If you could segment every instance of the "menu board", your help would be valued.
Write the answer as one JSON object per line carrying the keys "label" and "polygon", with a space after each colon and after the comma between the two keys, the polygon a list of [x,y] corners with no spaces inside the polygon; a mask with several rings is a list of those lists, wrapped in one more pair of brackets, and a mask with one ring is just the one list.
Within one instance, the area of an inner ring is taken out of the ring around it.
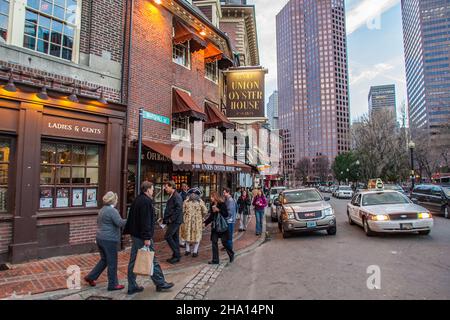
{"label": "menu board", "polygon": [[73,189],[72,192],[72,206],[82,206],[83,204],[83,196],[84,190],[82,189]]}
{"label": "menu board", "polygon": [[56,207],[58,208],[69,207],[69,189],[67,188],[58,188],[57,190]]}
{"label": "menu board", "polygon": [[97,201],[97,189],[95,188],[89,188],[87,189],[86,202],[86,207],[96,207],[98,206]]}

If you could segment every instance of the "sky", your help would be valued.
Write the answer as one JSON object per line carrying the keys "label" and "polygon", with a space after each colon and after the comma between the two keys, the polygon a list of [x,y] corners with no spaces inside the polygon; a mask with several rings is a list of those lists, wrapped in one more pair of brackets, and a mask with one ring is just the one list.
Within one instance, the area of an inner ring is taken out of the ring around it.
{"label": "sky", "polygon": [[[396,84],[397,115],[400,120],[401,105],[406,101],[406,88],[401,11],[400,0],[346,0],[346,12],[350,92],[350,108],[352,122],[368,112],[368,95],[371,85]],[[261,65],[267,68],[269,72],[266,77],[266,102],[277,86],[276,37],[276,15],[289,0],[248,0],[248,4],[255,4],[256,10],[257,28]]]}

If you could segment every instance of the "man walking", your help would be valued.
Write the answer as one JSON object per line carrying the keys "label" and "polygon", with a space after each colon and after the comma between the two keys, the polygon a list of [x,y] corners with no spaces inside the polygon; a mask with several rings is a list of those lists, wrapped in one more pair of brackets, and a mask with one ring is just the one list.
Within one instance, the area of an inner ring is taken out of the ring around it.
{"label": "man walking", "polygon": [[183,202],[181,196],[176,190],[176,185],[174,181],[169,181],[164,184],[164,190],[169,196],[166,206],[163,219],[163,223],[167,225],[167,230],[165,235],[165,239],[169,245],[173,253],[172,258],[168,259],[167,258],[167,262],[174,264],[180,261],[179,234],[180,225],[183,223],[183,214],[182,210],[183,206]]}
{"label": "man walking", "polygon": [[[124,230],[124,234],[131,234],[132,246],[130,254],[130,259],[128,267],[128,294],[133,294],[138,292],[142,292],[144,288],[138,285],[136,281],[136,276],[133,271],[138,250],[145,246],[149,247],[150,251],[154,251],[153,240],[155,217],[152,198],[154,189],[152,182],[144,181],[141,186],[141,193],[133,202],[130,209],[126,225]],[[154,272],[151,278],[156,287],[156,291],[160,291],[171,288],[175,284],[166,282],[161,268],[155,256],[154,258],[153,263]]]}
{"label": "man walking", "polygon": [[233,248],[233,241],[234,225],[236,221],[237,209],[237,204],[235,200],[233,198],[231,194],[231,190],[229,188],[225,187],[223,191],[223,195],[225,199],[225,203],[227,208],[228,214],[228,220],[227,218],[229,233],[228,244],[231,249]]}

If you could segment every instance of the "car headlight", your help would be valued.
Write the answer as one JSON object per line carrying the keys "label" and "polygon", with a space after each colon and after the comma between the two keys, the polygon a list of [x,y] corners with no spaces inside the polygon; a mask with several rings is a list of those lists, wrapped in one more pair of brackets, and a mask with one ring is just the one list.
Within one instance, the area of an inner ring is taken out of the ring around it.
{"label": "car headlight", "polygon": [[289,211],[286,212],[288,219],[294,219],[295,217],[294,213]]}
{"label": "car headlight", "polygon": [[325,215],[323,216],[330,216],[334,215],[333,209],[330,207],[328,208],[327,208],[323,210],[322,209],[322,213]]}
{"label": "car headlight", "polygon": [[429,213],[418,213],[418,219],[427,219],[432,218],[432,215]]}
{"label": "car headlight", "polygon": [[386,221],[390,220],[388,215],[381,214],[379,215],[372,215],[370,216],[371,220],[376,221]]}

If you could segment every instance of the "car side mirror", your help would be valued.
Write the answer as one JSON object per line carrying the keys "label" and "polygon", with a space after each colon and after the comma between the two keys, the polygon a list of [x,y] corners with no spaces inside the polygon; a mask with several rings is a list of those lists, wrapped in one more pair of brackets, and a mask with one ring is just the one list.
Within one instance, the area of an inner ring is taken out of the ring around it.
{"label": "car side mirror", "polygon": [[329,201],[332,199],[329,197],[324,197],[324,201]]}

